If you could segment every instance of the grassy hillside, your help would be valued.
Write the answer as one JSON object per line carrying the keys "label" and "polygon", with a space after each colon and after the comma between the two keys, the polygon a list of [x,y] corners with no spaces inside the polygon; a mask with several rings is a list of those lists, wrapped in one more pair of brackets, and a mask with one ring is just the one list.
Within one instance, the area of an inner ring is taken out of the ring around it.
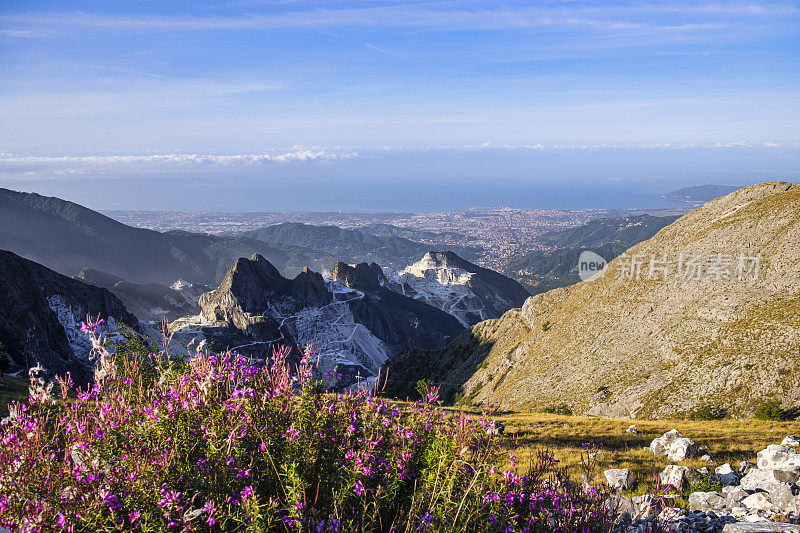
{"label": "grassy hillside", "polygon": [[[796,184],[774,182],[746,188],[689,213],[611,263],[601,278],[534,296],[519,310],[508,311],[501,319],[478,324],[455,342],[435,364],[453,366],[456,375],[469,377],[459,388],[464,397],[478,404],[499,403],[503,408],[534,410],[566,402],[573,412],[622,417],[667,417],[707,405],[725,408],[731,415],[747,415],[768,398],[777,398],[788,408],[800,403],[800,372],[796,364],[800,351],[800,315],[797,311],[800,294],[800,187]],[[649,276],[628,276],[633,258],[700,257],[707,270],[719,254],[760,258],[758,276],[685,278],[674,274]]]}

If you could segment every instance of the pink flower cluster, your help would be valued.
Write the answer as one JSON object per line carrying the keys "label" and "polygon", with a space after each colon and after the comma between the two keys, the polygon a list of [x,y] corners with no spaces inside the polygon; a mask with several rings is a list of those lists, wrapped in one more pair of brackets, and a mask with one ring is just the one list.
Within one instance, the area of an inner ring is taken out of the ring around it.
{"label": "pink flower cluster", "polygon": [[[307,348],[298,365],[291,364],[292,351],[276,348],[267,364],[229,352],[215,354],[200,352],[188,360],[174,359],[167,354],[104,355],[105,370],[88,390],[74,391],[68,379],[61,380],[62,400],[45,402],[34,396],[28,405],[11,404],[9,417],[0,428],[0,525],[17,532],[74,531],[370,531],[592,531],[606,528],[612,519],[600,491],[590,495],[572,484],[550,455],[542,452],[526,471],[497,469],[509,456],[508,444],[488,420],[449,413],[436,406],[439,391],[432,389],[424,400],[412,405],[393,402],[364,390],[334,393],[324,390],[311,363],[316,356]],[[98,324],[89,322],[84,329],[99,344]]]}

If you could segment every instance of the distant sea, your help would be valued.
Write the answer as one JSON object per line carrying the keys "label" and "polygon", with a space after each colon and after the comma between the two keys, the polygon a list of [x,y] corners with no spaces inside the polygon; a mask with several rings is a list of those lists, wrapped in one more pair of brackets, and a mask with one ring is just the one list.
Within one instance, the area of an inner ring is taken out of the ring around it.
{"label": "distant sea", "polygon": [[745,185],[770,180],[800,181],[800,149],[709,148],[701,149],[630,149],[605,148],[586,150],[539,150],[415,151],[360,154],[353,159],[231,166],[210,165],[133,168],[119,167],[96,172],[91,168],[66,175],[42,171],[34,178],[0,173],[0,186],[64,198],[98,210],[295,211],[398,212],[446,211],[480,207],[490,208],[501,206],[536,209],[668,208],[682,205],[662,198],[663,194],[686,186],[708,184]]}

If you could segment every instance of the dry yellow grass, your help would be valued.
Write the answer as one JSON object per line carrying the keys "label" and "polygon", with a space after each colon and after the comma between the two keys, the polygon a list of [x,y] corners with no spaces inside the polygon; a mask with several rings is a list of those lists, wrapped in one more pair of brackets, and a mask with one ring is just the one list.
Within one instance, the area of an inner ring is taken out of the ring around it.
{"label": "dry yellow grass", "polygon": [[[631,470],[635,492],[638,484],[652,482],[654,475],[672,462],[665,457],[656,457],[647,449],[653,439],[672,429],[676,429],[712,453],[716,464],[730,463],[736,468],[741,460],[756,462],[756,453],[770,444],[779,444],[785,436],[800,432],[800,423],[751,420],[688,421],[684,420],[625,420],[539,414],[511,413],[496,417],[506,425],[506,434],[515,438],[521,447],[517,455],[520,461],[537,449],[547,448],[554,452],[556,457],[574,473],[580,470],[582,442],[603,442],[602,456],[597,466],[597,474],[602,477],[602,471],[609,468],[627,468]],[[695,469],[708,465],[696,459],[678,463]],[[632,423],[637,427],[637,434],[625,432]]]}

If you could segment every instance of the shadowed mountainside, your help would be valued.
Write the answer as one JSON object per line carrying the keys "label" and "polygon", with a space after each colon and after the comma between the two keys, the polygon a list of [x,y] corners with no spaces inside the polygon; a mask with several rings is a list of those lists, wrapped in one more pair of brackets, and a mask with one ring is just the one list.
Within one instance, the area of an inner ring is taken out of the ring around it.
{"label": "shadowed mountainside", "polygon": [[[287,222],[281,224],[265,227],[242,234],[246,237],[261,241],[277,247],[288,246],[300,247],[309,250],[316,250],[345,263],[373,262],[396,269],[402,268],[415,261],[432,247],[401,236],[389,234],[385,226],[392,227],[385,224],[376,228],[382,235],[373,235],[365,229],[354,230],[327,225],[312,225],[300,223]],[[471,258],[477,256],[479,249],[462,246],[452,246],[452,250]],[[399,227],[393,232],[399,232]]]}
{"label": "shadowed mountainside", "polygon": [[678,216],[669,216],[657,217],[645,214],[629,217],[596,219],[578,227],[544,233],[536,239],[543,246],[556,249],[534,251],[511,258],[504,267],[504,273],[508,276],[521,281],[533,295],[553,289],[570,285],[580,281],[577,270],[578,259],[582,251],[590,250],[598,254],[608,262],[632,246],[650,238],[664,227],[677,220]]}
{"label": "shadowed mountainside", "polygon": [[0,189],[0,249],[6,249],[44,265],[65,275],[74,276],[85,267],[106,272],[132,283],[154,283],[168,285],[181,278],[196,283],[214,285],[220,281],[229,267],[240,257],[258,253],[277,265],[314,264],[315,254],[291,247],[281,250],[259,241],[238,237],[222,237],[178,231],[164,233],[127,226],[88,208],[58,198]]}
{"label": "shadowed mountainside", "polygon": [[128,312],[122,302],[108,290],[66,277],[36,263],[22,258],[11,252],[0,250],[0,308],[0,339],[17,369],[26,369],[39,363],[52,373],[61,374],[70,371],[77,383],[85,384],[89,381],[92,366],[87,359],[89,347],[86,338],[78,332],[79,323],[86,320],[87,315],[105,320],[122,322],[132,327],[138,327],[138,319]]}
{"label": "shadowed mountainside", "polygon": [[84,282],[105,288],[121,299],[132,313],[144,321],[148,320],[159,321],[163,319],[172,320],[188,314],[193,314],[199,311],[198,300],[203,293],[209,291],[209,287],[180,280],[170,286],[154,283],[132,283],[111,274],[88,268],[83,268],[75,278]]}

